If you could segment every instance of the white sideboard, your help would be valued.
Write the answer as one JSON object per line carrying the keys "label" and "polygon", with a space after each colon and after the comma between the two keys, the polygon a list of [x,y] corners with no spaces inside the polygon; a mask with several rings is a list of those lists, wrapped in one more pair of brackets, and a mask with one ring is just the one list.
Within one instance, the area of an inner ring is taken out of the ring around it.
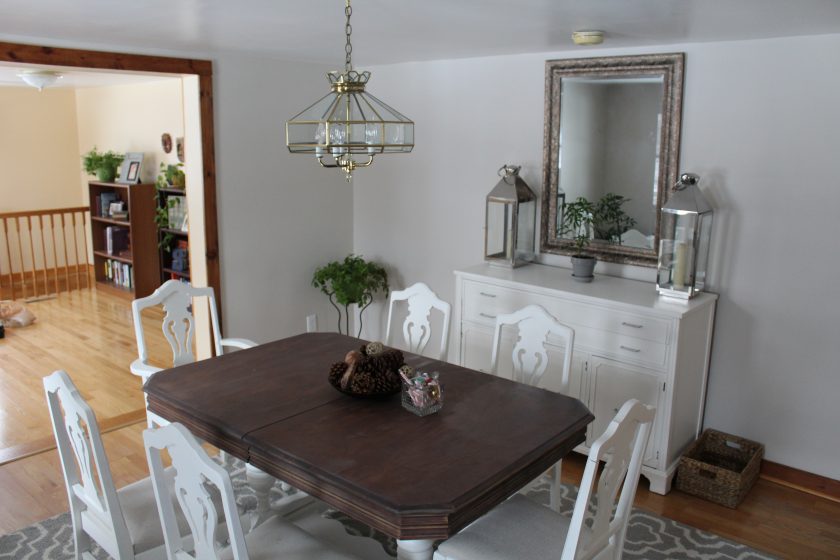
{"label": "white sideboard", "polygon": [[[656,408],[656,419],[646,453],[642,474],[649,479],[651,491],[661,494],[669,492],[680,455],[701,432],[716,300],[716,294],[702,293],[687,302],[662,298],[657,295],[654,284],[600,275],[591,283],[574,282],[570,270],[534,264],[522,268],[510,269],[483,264],[456,271],[455,339],[452,356],[463,366],[488,372],[496,314],[512,312],[528,304],[539,304],[560,321],[576,330],[569,394],[579,399],[590,408],[595,418],[588,430],[586,442],[576,450],[585,454],[590,444],[604,431],[619,408],[628,399],[635,398]],[[550,366],[539,386],[550,390],[560,390],[558,365],[564,352],[561,342],[549,339]],[[502,355],[510,356],[516,333],[503,333]],[[504,363],[500,361],[499,375],[510,377]]]}

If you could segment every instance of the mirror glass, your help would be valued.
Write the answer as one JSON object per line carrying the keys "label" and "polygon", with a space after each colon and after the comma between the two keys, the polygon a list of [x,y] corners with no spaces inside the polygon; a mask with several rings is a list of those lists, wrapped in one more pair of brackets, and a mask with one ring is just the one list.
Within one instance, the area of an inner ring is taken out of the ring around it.
{"label": "mirror glass", "polygon": [[683,54],[561,60],[546,62],[546,108],[543,205],[541,245],[542,252],[572,254],[572,237],[580,233],[563,229],[564,205],[583,197],[594,205],[593,223],[588,233],[590,241],[587,251],[602,260],[656,266],[659,211],[667,196],[668,186],[676,181],[681,101]]}

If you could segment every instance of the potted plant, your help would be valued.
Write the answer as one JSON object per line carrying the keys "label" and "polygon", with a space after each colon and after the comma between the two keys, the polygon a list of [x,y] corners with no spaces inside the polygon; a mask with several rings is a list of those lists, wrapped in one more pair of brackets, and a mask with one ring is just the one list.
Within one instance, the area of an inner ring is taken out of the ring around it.
{"label": "potted plant", "polygon": [[594,230],[595,238],[606,240],[611,243],[622,244],[622,235],[636,224],[636,220],[629,216],[623,211],[622,206],[631,199],[615,193],[608,193],[600,199],[596,205],[594,215]]}
{"label": "potted plant", "polygon": [[183,163],[171,164],[167,164],[161,161],[159,169],[159,174],[157,178],[156,185],[159,188],[165,188],[169,187],[178,188],[185,188],[185,174],[183,170]]}
{"label": "potted plant", "polygon": [[[329,297],[330,302],[338,313],[338,332],[344,334],[349,334],[349,308],[351,304],[356,304],[359,309],[359,327],[357,337],[362,333],[362,314],[371,303],[376,292],[383,291],[388,295],[388,280],[386,271],[383,267],[375,263],[366,261],[360,256],[350,254],[342,261],[334,261],[315,270],[312,281],[312,285],[318,288]],[[345,328],[342,332],[342,312],[338,305],[343,306]]]}
{"label": "potted plant", "polygon": [[112,151],[100,152],[95,147],[82,157],[83,167],[86,173],[97,176],[98,180],[102,182],[111,182],[115,181],[117,169],[125,157]]}
{"label": "potted plant", "polygon": [[578,197],[574,202],[566,203],[564,207],[562,234],[570,234],[575,248],[575,253],[571,258],[573,270],[573,277],[576,281],[585,282],[591,282],[594,276],[593,272],[596,262],[595,256],[583,254],[590,241],[590,233],[595,213],[595,205],[583,197]]}

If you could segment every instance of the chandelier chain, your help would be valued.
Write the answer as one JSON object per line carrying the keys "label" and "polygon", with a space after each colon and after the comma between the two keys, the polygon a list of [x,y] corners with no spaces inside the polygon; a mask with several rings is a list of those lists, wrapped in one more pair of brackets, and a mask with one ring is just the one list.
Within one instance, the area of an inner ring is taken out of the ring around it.
{"label": "chandelier chain", "polygon": [[352,14],[352,8],[350,4],[350,0],[346,0],[346,5],[345,9],[346,21],[345,27],[346,39],[345,51],[346,55],[345,62],[345,71],[348,72],[352,69],[351,54],[352,56],[352,46],[351,41],[352,27],[350,23],[350,19]]}

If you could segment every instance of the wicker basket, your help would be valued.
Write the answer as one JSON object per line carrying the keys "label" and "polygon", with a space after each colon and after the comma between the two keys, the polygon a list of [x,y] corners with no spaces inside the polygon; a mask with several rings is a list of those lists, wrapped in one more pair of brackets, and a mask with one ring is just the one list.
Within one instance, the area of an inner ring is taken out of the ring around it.
{"label": "wicker basket", "polygon": [[764,446],[759,443],[710,429],[704,431],[700,438],[694,442],[680,459],[675,486],[680,490],[735,509],[746,496],[758,477],[760,465],[764,454]]}

